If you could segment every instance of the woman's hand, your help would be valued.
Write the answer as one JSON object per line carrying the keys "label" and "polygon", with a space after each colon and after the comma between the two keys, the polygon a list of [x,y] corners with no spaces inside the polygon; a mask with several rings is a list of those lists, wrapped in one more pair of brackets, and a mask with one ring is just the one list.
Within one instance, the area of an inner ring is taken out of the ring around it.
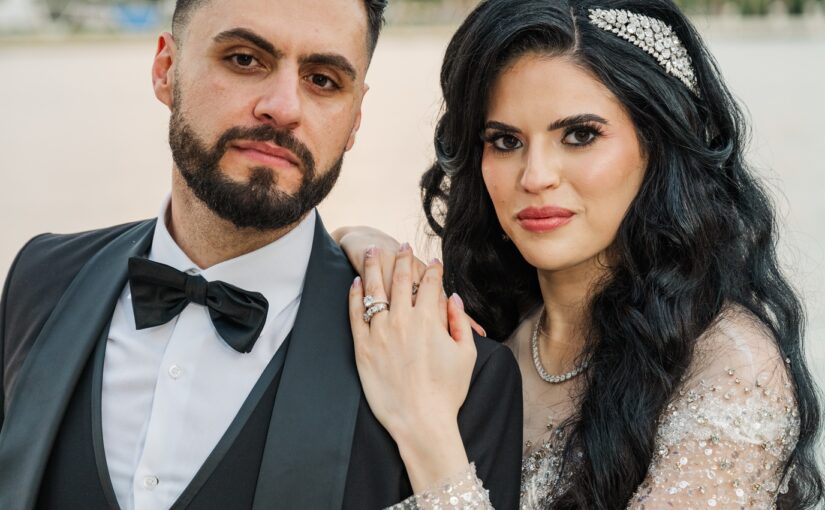
{"label": "woman's hand", "polygon": [[[389,294],[392,289],[392,280],[395,257],[400,247],[400,243],[396,239],[377,229],[364,226],[343,227],[336,230],[331,234],[333,238],[340,246],[353,266],[363,279],[363,272],[366,250],[373,246],[380,248],[377,252],[379,258],[384,287]],[[413,281],[417,283],[427,266],[424,262],[415,258],[413,265]]]}
{"label": "woman's hand", "polygon": [[[468,461],[458,430],[457,419],[458,411],[466,397],[476,357],[476,351],[470,321],[457,294],[447,299],[442,289],[442,265],[435,260],[424,270],[415,304],[412,295],[414,257],[409,245],[404,244],[399,251],[394,266],[390,299],[384,287],[380,263],[380,248],[373,247],[366,251],[363,282],[357,277],[350,292],[350,314],[358,372],[367,399],[374,414],[396,441],[416,493],[422,491],[466,468]],[[375,313],[368,324],[364,319],[364,294],[373,297],[376,302],[390,302],[390,310]]]}
{"label": "woman's hand", "polygon": [[[364,279],[365,255],[368,249],[372,247],[378,248],[376,251],[378,260],[379,272],[382,278],[385,291],[390,295],[393,285],[393,273],[396,260],[396,254],[401,246],[397,240],[385,233],[375,228],[363,226],[342,227],[335,230],[331,235],[343,250],[352,265]],[[419,259],[411,255],[412,261],[412,280],[417,286],[427,266]],[[487,337],[486,332],[474,319],[470,318],[472,328],[481,336]],[[414,291],[412,301],[416,302],[416,295]]]}

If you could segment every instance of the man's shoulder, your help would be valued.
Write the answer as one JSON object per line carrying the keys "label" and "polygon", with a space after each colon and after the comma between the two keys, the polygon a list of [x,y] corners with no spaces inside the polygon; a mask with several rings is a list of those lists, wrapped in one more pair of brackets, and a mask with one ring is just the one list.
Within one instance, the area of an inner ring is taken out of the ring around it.
{"label": "man's shoulder", "polygon": [[134,222],[126,224],[69,234],[61,234],[47,233],[36,236],[26,243],[18,253],[6,277],[6,299],[17,304],[28,302],[27,298],[48,300],[50,296],[61,295],[88,260],[114,239],[141,222]]}
{"label": "man's shoulder", "polygon": [[50,267],[56,266],[63,268],[85,263],[88,259],[113,240],[135,226],[150,220],[144,220],[103,228],[68,234],[45,233],[34,237],[21,248],[13,265],[12,270],[15,275],[20,271],[24,272],[32,270],[48,272]]}
{"label": "man's shoulder", "polygon": [[518,374],[518,364],[511,350],[503,344],[495,340],[474,334],[477,356],[474,377],[482,370],[489,369]]}

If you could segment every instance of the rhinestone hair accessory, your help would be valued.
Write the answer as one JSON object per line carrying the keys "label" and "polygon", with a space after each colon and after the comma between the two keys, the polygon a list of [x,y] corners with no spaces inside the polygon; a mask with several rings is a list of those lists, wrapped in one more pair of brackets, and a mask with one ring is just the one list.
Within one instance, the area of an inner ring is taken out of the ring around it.
{"label": "rhinestone hair accessory", "polygon": [[635,45],[654,57],[667,73],[681,80],[689,90],[699,96],[698,85],[690,57],[680,40],[673,31],[672,27],[657,19],[633,13],[625,10],[611,9],[589,9],[589,18],[591,23],[601,29],[611,32]]}

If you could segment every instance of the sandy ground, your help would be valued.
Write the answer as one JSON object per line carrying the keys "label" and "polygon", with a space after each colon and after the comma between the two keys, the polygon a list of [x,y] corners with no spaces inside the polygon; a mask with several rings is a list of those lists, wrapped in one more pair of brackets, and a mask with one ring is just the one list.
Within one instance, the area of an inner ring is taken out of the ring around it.
{"label": "sandy ground", "polygon": [[[154,98],[150,84],[150,65],[154,47],[153,38],[111,41],[39,42],[0,42],[0,195],[0,282],[19,247],[30,237],[41,232],[72,232],[155,216],[168,188],[171,168],[166,138],[167,110]],[[777,195],[784,227],[782,249],[787,269],[805,297],[809,312],[808,353],[823,386],[825,381],[825,201],[821,196],[825,178],[822,128],[825,110],[825,23],[775,23],[757,27],[698,20],[733,89],[747,106],[753,121],[752,156]],[[380,43],[368,79],[372,87],[365,102],[363,125],[355,149],[347,156],[341,181],[320,209],[328,227],[367,223],[424,247],[417,181],[430,159],[432,126],[439,109],[438,76],[440,62],[450,29],[394,29],[387,32]]]}

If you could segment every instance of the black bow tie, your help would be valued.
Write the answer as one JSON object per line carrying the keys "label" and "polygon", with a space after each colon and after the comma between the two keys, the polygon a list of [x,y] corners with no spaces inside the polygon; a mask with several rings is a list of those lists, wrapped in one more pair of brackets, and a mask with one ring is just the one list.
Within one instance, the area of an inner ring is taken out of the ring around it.
{"label": "black bow tie", "polygon": [[268,307],[267,299],[260,293],[246,291],[230,284],[218,281],[207,282],[201,275],[189,275],[169,266],[142,258],[132,257],[129,261],[129,279],[136,325],[138,330],[165,324],[178,315],[191,302],[207,307],[214,327],[225,342],[238,352],[247,353],[251,351],[265,323]]}

